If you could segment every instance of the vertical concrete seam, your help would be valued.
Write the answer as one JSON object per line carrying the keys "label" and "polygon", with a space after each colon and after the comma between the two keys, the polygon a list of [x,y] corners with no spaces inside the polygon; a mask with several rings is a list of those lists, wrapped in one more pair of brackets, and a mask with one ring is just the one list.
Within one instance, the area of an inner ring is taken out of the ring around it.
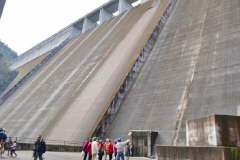
{"label": "vertical concrete seam", "polygon": [[200,51],[202,37],[204,25],[205,23],[207,13],[209,6],[209,0],[207,5],[203,20],[199,35],[199,39],[198,41],[196,54],[194,54],[193,66],[192,67],[190,71],[189,77],[188,77],[185,89],[183,93],[182,98],[180,102],[180,105],[177,112],[175,126],[171,144],[172,145],[176,146],[177,145],[177,141],[179,137],[179,132],[181,128],[182,122],[185,112],[187,108],[189,94],[192,84],[192,83],[194,76],[195,70],[198,62]]}

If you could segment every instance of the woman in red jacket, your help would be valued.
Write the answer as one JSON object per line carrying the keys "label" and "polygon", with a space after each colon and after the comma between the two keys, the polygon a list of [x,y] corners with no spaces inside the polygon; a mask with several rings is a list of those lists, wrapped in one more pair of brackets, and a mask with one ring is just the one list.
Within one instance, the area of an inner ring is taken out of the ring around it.
{"label": "woman in red jacket", "polygon": [[113,145],[111,141],[110,139],[107,145],[107,151],[109,155],[109,160],[112,160],[113,150]]}
{"label": "woman in red jacket", "polygon": [[92,156],[91,147],[92,140],[91,138],[87,147],[88,153],[88,160],[92,160]]}

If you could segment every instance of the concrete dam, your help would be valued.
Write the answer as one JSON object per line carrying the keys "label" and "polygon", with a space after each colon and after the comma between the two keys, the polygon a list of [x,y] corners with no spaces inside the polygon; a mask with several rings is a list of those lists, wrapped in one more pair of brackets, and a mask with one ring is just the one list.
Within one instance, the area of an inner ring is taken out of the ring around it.
{"label": "concrete dam", "polygon": [[[34,138],[41,133],[46,139],[55,140],[83,142],[87,137],[94,135],[114,139],[118,137],[127,138],[130,131],[139,130],[157,132],[156,144],[165,145],[186,145],[186,120],[197,118],[212,114],[240,115],[240,90],[239,86],[240,64],[240,0],[153,0],[145,1],[135,7],[131,7],[131,3],[136,1],[117,1],[113,0],[97,10],[67,27],[68,31],[53,46],[49,47],[50,38],[44,44],[36,47],[46,46],[40,53],[40,49],[34,50],[34,48],[14,62],[12,68],[19,71],[18,79],[13,82],[1,97],[0,126],[6,128],[9,136],[24,138]],[[104,11],[109,13],[107,20],[102,22],[98,25],[90,23],[101,20],[94,20],[93,15],[100,17]],[[31,70],[45,59],[53,52],[55,53],[46,62],[33,72]],[[113,18],[111,9],[122,6],[120,14]],[[63,41],[67,42],[55,51]]]}

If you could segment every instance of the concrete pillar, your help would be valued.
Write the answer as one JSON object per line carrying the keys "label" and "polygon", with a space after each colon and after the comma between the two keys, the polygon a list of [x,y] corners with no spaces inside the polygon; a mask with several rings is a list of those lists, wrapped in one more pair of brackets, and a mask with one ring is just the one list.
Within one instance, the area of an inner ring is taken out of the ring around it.
{"label": "concrete pillar", "polygon": [[97,24],[93,22],[87,18],[85,18],[84,21],[82,32],[83,33],[84,33],[88,30],[94,28],[96,25]]}
{"label": "concrete pillar", "polygon": [[120,14],[132,8],[132,5],[131,4],[126,1],[128,0],[119,0],[119,5],[118,9],[119,13]]}
{"label": "concrete pillar", "polygon": [[100,13],[99,17],[100,15],[99,20],[100,24],[101,24],[107,21],[113,17],[114,16],[102,8],[100,11]]}

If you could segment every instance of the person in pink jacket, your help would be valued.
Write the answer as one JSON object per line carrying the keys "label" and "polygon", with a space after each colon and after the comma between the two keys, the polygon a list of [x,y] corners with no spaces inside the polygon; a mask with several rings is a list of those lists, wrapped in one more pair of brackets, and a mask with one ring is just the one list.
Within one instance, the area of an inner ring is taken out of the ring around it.
{"label": "person in pink jacket", "polygon": [[15,140],[13,144],[11,147],[11,157],[12,157],[14,152],[15,156],[16,158],[17,156],[17,154],[15,153],[17,145],[17,142]]}

